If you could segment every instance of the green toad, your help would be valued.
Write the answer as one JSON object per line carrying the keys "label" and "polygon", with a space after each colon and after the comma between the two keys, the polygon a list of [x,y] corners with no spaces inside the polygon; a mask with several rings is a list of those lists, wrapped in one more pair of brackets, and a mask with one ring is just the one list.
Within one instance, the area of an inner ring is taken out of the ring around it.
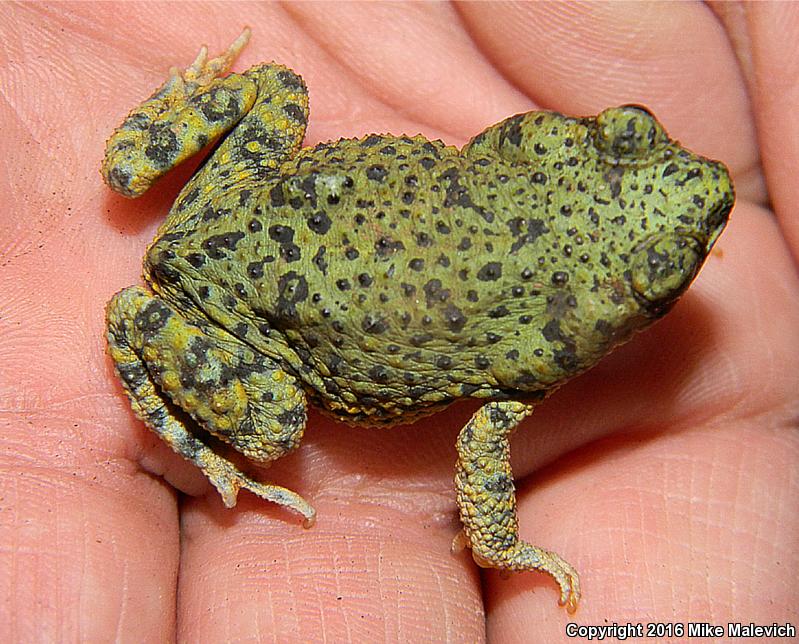
{"label": "green toad", "polygon": [[196,437],[188,417],[253,460],[268,463],[300,445],[309,401],[341,421],[367,425],[407,423],[468,396],[486,401],[457,437],[457,500],[464,528],[455,544],[469,546],[478,564],[508,570],[541,570],[551,575],[561,587],[560,602],[574,611],[580,596],[577,572],[560,557],[519,539],[508,440],[513,429],[552,391],[666,312],[689,285],[726,223],[735,196],[726,167],[680,148],[643,107],[609,108],[593,118],[572,118],[547,111],[511,116],[474,137],[462,150],[418,137],[377,135],[301,148],[309,111],[304,80],[284,66],[269,64],[224,76],[250,34],[247,30],[221,57],[208,61],[205,48],[186,71],[173,70],[163,87],[130,114],[109,140],[103,170],[108,185],[130,198],[142,194],[161,175],[217,138],[221,141],[178,196],[143,261],[147,288],[130,287],[117,294],[107,306],[107,334],[111,357],[136,414],[177,452],[201,468],[230,507],[242,488],[301,513],[310,525],[315,512],[300,496],[284,488],[254,481]]}

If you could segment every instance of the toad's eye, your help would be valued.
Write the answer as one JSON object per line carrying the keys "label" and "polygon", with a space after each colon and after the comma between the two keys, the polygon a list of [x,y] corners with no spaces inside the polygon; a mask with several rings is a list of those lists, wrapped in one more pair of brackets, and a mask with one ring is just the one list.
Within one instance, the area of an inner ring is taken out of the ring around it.
{"label": "toad's eye", "polygon": [[595,146],[606,155],[620,160],[627,159],[642,159],[647,157],[660,145],[669,141],[664,130],[654,117],[646,108],[636,105],[626,105],[621,107],[606,109],[596,117]]}

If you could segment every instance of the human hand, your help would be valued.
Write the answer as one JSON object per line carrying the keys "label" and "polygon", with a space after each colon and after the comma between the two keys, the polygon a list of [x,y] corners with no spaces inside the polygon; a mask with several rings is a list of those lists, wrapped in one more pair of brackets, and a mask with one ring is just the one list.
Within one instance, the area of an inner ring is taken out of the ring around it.
{"label": "human hand", "polygon": [[[799,294],[796,266],[799,224],[791,218],[799,144],[791,107],[797,73],[783,53],[796,34],[796,10],[773,5],[720,7],[731,33],[748,33],[736,53],[714,13],[704,5],[361,5],[211,6],[124,3],[119,5],[5,6],[0,13],[7,39],[1,73],[5,189],[1,230],[0,397],[0,537],[5,639],[164,641],[176,632],[186,641],[270,637],[283,641],[443,641],[554,641],[570,619],[583,624],[684,621],[796,622],[797,517],[796,430]],[[227,511],[199,473],[167,449],[134,418],[104,355],[102,306],[117,289],[138,282],[142,252],[193,166],[179,169],[135,203],[108,193],[97,173],[105,139],[129,109],[160,83],[170,65],[188,65],[202,42],[220,52],[246,23],[254,34],[236,69],[275,58],[303,75],[312,93],[308,143],[371,132],[417,133],[457,144],[508,115],[540,107],[581,115],[628,102],[644,103],[689,148],[729,164],[739,197],[732,219],[698,281],[668,317],[542,404],[513,439],[522,536],[561,554],[582,573],[584,599],[574,618],[556,607],[556,588],[546,576],[523,574],[504,580],[494,571],[478,571],[467,554],[450,555],[449,543],[459,527],[453,501],[454,440],[473,408],[463,404],[408,428],[350,429],[312,414],[303,447],[258,476],[299,491],[317,507],[319,523],[306,532],[292,516],[242,492],[236,511]]]}

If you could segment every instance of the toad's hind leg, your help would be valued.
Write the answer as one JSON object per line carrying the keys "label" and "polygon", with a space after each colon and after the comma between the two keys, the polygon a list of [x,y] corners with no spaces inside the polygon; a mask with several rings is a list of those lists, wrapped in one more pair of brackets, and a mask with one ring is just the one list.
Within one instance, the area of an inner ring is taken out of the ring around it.
{"label": "toad's hind leg", "polygon": [[549,552],[519,539],[514,484],[510,467],[509,435],[522,419],[532,412],[532,406],[518,402],[504,401],[488,403],[475,413],[459,435],[457,443],[458,459],[456,471],[457,500],[464,529],[454,542],[453,547],[470,545],[475,561],[482,566],[514,571],[537,570],[550,574],[560,586],[561,593],[560,602],[570,613],[576,609],[580,596],[579,578],[575,570],[555,553]]}
{"label": "toad's hind leg", "polygon": [[224,134],[230,132],[182,191],[165,225],[174,230],[182,224],[181,210],[199,198],[224,195],[233,184],[240,190],[246,189],[247,183],[260,181],[299,149],[305,132],[308,114],[308,94],[302,78],[284,66],[273,64],[255,66],[244,73],[224,76],[249,39],[249,29],[245,31],[221,56],[209,60],[204,46],[192,65],[182,71],[172,67],[168,80],[148,99],[134,109],[108,140],[101,173],[111,188],[129,197],[137,197],[144,193],[156,179]]}
{"label": "toad's hind leg", "polygon": [[304,395],[292,378],[270,359],[255,353],[246,345],[214,327],[200,327],[188,323],[164,302],[137,286],[120,291],[110,302],[107,309],[107,332],[110,354],[135,413],[174,450],[200,468],[218,490],[226,506],[234,506],[240,488],[302,514],[308,526],[313,522],[315,513],[312,507],[296,493],[281,487],[257,482],[246,476],[231,462],[216,453],[192,433],[186,423],[188,419],[175,410],[175,405],[187,412],[204,428],[253,460],[271,461],[291,451],[299,444],[307,420]]}

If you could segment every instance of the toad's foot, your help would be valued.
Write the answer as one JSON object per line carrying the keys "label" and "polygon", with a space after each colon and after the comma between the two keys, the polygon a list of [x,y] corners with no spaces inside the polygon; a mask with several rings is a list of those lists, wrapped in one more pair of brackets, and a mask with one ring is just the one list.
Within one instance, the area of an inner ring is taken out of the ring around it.
{"label": "toad's foot", "polygon": [[255,84],[241,75],[234,74],[221,79],[249,39],[250,29],[246,29],[221,56],[208,60],[207,48],[203,46],[192,64],[184,72],[173,66],[166,81],[153,95],[133,110],[107,141],[105,157],[101,169],[104,179],[111,188],[127,197],[135,198],[146,192],[156,179],[218,138],[242,119],[255,103],[258,89]]}
{"label": "toad's foot", "polygon": [[282,506],[299,513],[304,517],[303,527],[311,528],[317,519],[315,509],[303,498],[298,494],[286,488],[271,484],[260,483],[248,477],[231,462],[220,456],[208,448],[203,454],[198,454],[196,461],[203,472],[219,493],[226,507],[231,508],[236,505],[238,491],[243,488],[264,499]]}
{"label": "toad's foot", "polygon": [[464,530],[453,542],[453,550],[469,545],[477,565],[508,571],[537,570],[551,575],[560,587],[560,605],[565,606],[570,613],[576,610],[580,597],[579,577],[573,567],[556,554],[531,545],[519,538],[515,491],[509,459],[509,435],[522,419],[532,412],[532,406],[517,402],[490,402],[475,413],[459,435],[457,444],[458,456],[456,475],[457,499]]}
{"label": "toad's foot", "polygon": [[498,568],[503,571],[507,570],[518,571],[531,571],[535,570],[547,573],[556,581],[560,588],[559,605],[565,606],[569,613],[575,613],[581,595],[579,577],[575,569],[558,555],[519,540],[509,548],[500,552],[492,553],[487,557],[480,554],[473,547],[472,554],[474,561],[480,566],[486,568]]}
{"label": "toad's foot", "polygon": [[226,51],[215,58],[208,60],[208,50],[204,44],[193,62],[182,74],[177,67],[170,68],[170,75],[181,77],[185,82],[200,86],[207,85],[216,78],[228,72],[238,56],[247,44],[251,35],[250,29],[246,26],[242,32]]}

